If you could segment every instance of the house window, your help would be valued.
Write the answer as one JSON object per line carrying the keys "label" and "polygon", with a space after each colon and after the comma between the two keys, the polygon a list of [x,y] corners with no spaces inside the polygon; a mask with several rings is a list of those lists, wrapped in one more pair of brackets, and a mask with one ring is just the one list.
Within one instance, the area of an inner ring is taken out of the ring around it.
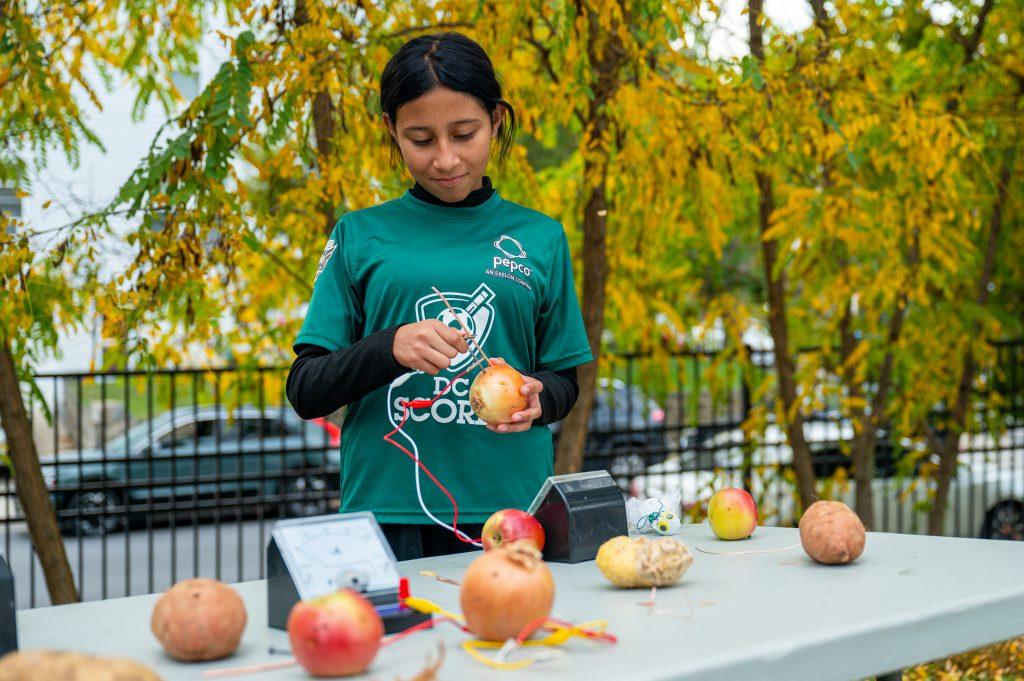
{"label": "house window", "polygon": [[171,76],[173,83],[185,101],[191,101],[199,94],[198,75],[194,73],[188,73],[180,71],[173,71]]}
{"label": "house window", "polygon": [[21,200],[17,197],[15,188],[4,187],[0,187],[0,211],[5,213],[11,218],[21,220]]}

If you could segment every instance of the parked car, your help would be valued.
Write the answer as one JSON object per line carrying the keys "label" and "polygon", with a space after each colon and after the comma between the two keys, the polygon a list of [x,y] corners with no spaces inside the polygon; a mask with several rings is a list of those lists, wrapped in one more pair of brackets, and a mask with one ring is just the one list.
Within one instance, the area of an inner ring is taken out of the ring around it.
{"label": "parked car", "polygon": [[[795,522],[795,499],[792,483],[781,478],[779,470],[792,464],[792,452],[780,427],[770,423],[761,439],[754,444],[739,427],[685,433],[687,446],[661,463],[649,466],[644,475],[636,476],[630,483],[630,494],[639,498],[661,496],[670,490],[679,489],[684,512],[707,503],[713,493],[723,487],[744,487],[744,466],[750,461],[750,491],[757,501],[763,517],[774,517],[781,525]],[[951,484],[949,512],[946,517],[944,534],[952,536],[977,536],[985,538],[1024,539],[1024,428],[1017,427],[997,437],[987,434],[961,436],[957,472]],[[903,439],[899,446],[919,450],[913,470],[897,471],[892,445],[882,441],[881,462],[872,481],[875,520],[880,524],[886,519],[905,519],[908,532],[925,532],[927,512],[918,495],[907,492],[914,486],[922,486],[921,467],[937,463],[933,457],[924,456],[924,444]],[[843,421],[828,423],[814,419],[804,422],[804,433],[815,461],[825,457],[830,467],[841,443],[852,438],[852,427]],[[841,479],[822,491],[825,497],[842,500],[853,508],[857,484],[851,479]]]}
{"label": "parked car", "polygon": [[[668,458],[678,457],[681,470],[711,469],[722,465],[722,451],[730,452],[729,460],[736,459],[742,466],[744,450],[748,449],[760,460],[770,460],[774,454],[772,450],[782,447],[788,449],[787,438],[784,429],[773,421],[769,421],[762,436],[752,442],[738,422],[715,423],[682,429],[679,441],[678,454],[673,454]],[[853,439],[852,423],[833,411],[818,411],[810,414],[803,421],[804,436],[809,448],[816,476],[826,477],[834,473],[837,467],[848,461],[842,451],[843,443]],[[888,450],[888,443],[879,441],[880,448]]]}
{"label": "parked car", "polygon": [[340,439],[340,429],[323,419],[303,421],[290,409],[244,407],[234,411],[213,407],[180,407],[143,422],[107,442],[104,448],[67,451],[42,461],[42,472],[58,513],[59,524],[64,533],[99,534],[122,529],[128,514],[169,513],[177,509],[209,511],[233,503],[258,503],[269,498],[281,501],[287,514],[301,516],[328,512],[328,492],[339,488],[338,462],[335,455]]}
{"label": "parked car", "polygon": [[[619,379],[600,378],[596,384],[595,401],[588,424],[588,434],[584,449],[583,471],[608,470],[624,490],[628,487],[629,478],[644,472],[653,459],[662,459],[666,450],[665,412],[657,402],[649,397],[636,385],[631,386]],[[556,445],[562,422],[556,422],[548,426],[553,432]]]}

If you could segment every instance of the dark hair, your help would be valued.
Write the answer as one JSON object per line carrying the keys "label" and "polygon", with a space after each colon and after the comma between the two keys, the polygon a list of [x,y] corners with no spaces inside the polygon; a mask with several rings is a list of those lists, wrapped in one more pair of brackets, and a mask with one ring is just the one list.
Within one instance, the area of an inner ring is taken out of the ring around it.
{"label": "dark hair", "polygon": [[[490,59],[480,45],[466,36],[455,32],[419,36],[408,41],[390,58],[383,71],[380,84],[380,102],[382,111],[395,124],[397,111],[401,106],[439,87],[445,87],[475,97],[490,117],[500,103],[506,107],[507,115],[502,121],[498,132],[499,148],[499,167],[504,165],[515,136],[516,120],[512,106],[502,98],[502,90]],[[398,143],[388,134],[393,161],[401,157]]]}

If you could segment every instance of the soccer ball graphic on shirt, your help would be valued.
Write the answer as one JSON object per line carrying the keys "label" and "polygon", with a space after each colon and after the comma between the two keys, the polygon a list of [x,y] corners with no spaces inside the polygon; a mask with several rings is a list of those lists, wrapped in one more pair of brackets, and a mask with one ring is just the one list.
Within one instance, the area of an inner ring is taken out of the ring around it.
{"label": "soccer ball graphic on shirt", "polygon": [[[496,293],[482,282],[473,293],[449,291],[442,292],[455,311],[454,316],[437,293],[431,293],[418,300],[416,304],[416,315],[417,321],[436,319],[455,329],[461,329],[459,319],[474,336],[476,343],[483,347],[492,327],[495,312],[492,303]],[[474,356],[474,347],[470,342],[470,352],[462,353],[451,360],[449,371],[457,372],[470,364]]]}

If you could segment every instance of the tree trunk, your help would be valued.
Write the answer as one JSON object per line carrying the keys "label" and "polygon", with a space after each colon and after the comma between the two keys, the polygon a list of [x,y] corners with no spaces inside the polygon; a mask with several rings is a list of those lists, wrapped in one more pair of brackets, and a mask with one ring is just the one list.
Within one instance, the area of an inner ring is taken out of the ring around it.
{"label": "tree trunk", "polygon": [[[942,535],[951,479],[955,472],[958,458],[960,436],[965,431],[972,396],[976,365],[971,347],[969,343],[964,352],[955,405],[952,411],[951,426],[946,436],[939,444],[939,465],[936,484],[935,497],[928,514],[928,532],[932,535]],[[980,309],[988,303],[989,287],[993,277],[998,243],[1003,223],[1003,216],[1015,159],[1015,144],[1006,148],[1003,165],[998,178],[997,191],[990,220],[983,266],[977,281],[975,302]],[[1024,92],[1020,86],[1017,93],[1018,99]],[[971,337],[979,330],[976,322]]]}
{"label": "tree trunk", "polygon": [[[873,489],[870,483],[874,473],[874,448],[869,452],[865,434],[871,429],[866,409],[858,407],[851,416],[858,427],[851,444],[851,460],[856,486],[855,509],[862,522],[869,530],[873,528]],[[852,300],[848,300],[840,328],[840,352],[842,360],[842,373],[848,389],[848,395],[851,401],[859,401],[863,395],[862,386],[856,379],[847,376],[856,370],[849,363],[849,359],[853,354],[857,344],[853,333],[852,324],[853,315]],[[866,486],[867,492],[861,491]]]}
{"label": "tree trunk", "polygon": [[[329,160],[333,150],[334,120],[334,104],[329,93],[325,92],[318,92],[314,100],[313,112],[315,133],[320,167],[324,170],[329,164]],[[326,235],[330,236],[335,224],[334,209],[325,201],[322,210],[324,218],[324,228]]]}
{"label": "tree trunk", "polygon": [[584,140],[588,147],[584,162],[584,186],[589,188],[583,216],[584,247],[581,307],[584,323],[594,360],[578,368],[580,394],[576,406],[562,423],[555,460],[555,472],[559,474],[581,471],[588,423],[592,411],[604,323],[604,310],[606,298],[607,266],[606,242],[607,218],[606,180],[609,160],[607,151],[600,146],[610,121],[605,105],[613,98],[619,86],[619,72],[624,54],[620,41],[614,33],[598,42],[597,37],[602,32],[596,11],[588,8],[588,57],[596,76],[593,88],[594,95],[585,114]]}
{"label": "tree trunk", "polygon": [[[803,430],[803,418],[799,407],[796,386],[795,365],[790,354],[786,313],[786,281],[784,271],[775,273],[778,243],[773,239],[761,238],[761,244],[768,295],[770,331],[772,335],[779,393],[783,408],[786,433],[793,456],[793,465],[796,475],[802,510],[806,508],[816,500],[816,482],[809,449]],[[760,196],[759,207],[759,223],[762,236],[768,229],[771,213],[774,209],[771,177],[758,171],[757,178]]]}
{"label": "tree trunk", "polygon": [[14,360],[7,340],[3,339],[0,349],[0,417],[7,440],[9,453],[14,471],[18,497],[26,519],[34,549],[42,567],[51,603],[55,605],[78,602],[79,598],[49,495],[44,483],[27,413],[23,401]]}
{"label": "tree trunk", "polygon": [[[816,498],[816,482],[809,450],[803,430],[803,421],[797,398],[795,368],[789,349],[788,326],[786,315],[786,279],[784,271],[776,272],[778,242],[774,239],[765,239],[764,234],[768,231],[774,206],[772,178],[767,172],[757,171],[756,176],[759,194],[759,225],[769,309],[769,326],[773,341],[775,361],[779,388],[779,396],[782,401],[786,432],[793,455],[793,462],[802,509],[806,509]],[[764,62],[763,35],[760,23],[762,12],[762,0],[750,0],[748,17],[750,50],[752,54],[763,67]]]}
{"label": "tree trunk", "polygon": [[581,471],[587,431],[587,425],[592,411],[600,352],[600,339],[603,329],[607,264],[605,245],[606,229],[604,183],[593,189],[587,202],[584,215],[583,289],[582,308],[584,323],[594,360],[579,367],[577,376],[580,392],[577,404],[564,421],[560,432],[554,472],[561,474]]}
{"label": "tree trunk", "polygon": [[[972,349],[969,344],[963,354],[956,398],[952,411],[950,429],[940,442],[930,434],[929,440],[940,459],[937,473],[935,495],[928,516],[928,532],[932,535],[942,535],[951,481],[956,469],[960,437],[966,427],[966,421],[969,410],[976,367]],[[982,308],[988,301],[988,287],[991,282],[995,267],[996,249],[1002,227],[1004,209],[1015,158],[1015,144],[1006,148],[1003,165],[997,181],[996,195],[989,224],[985,256],[976,289],[976,303]],[[987,18],[994,5],[994,0],[986,0],[978,12],[978,18],[973,31],[967,37],[961,36],[959,41],[965,48],[964,64],[969,65],[977,56]],[[947,111],[953,114],[957,112],[963,88],[961,83],[957,96],[947,102]],[[1024,79],[1016,78],[1016,97],[1018,102],[1024,91]]]}
{"label": "tree trunk", "polygon": [[[898,295],[898,300],[890,318],[887,340],[887,347],[879,376],[877,389],[872,399],[870,415],[861,408],[859,417],[861,428],[853,440],[853,454],[854,476],[856,484],[855,502],[857,514],[867,528],[873,528],[873,483],[876,467],[877,431],[882,425],[889,391],[892,383],[892,374],[894,363],[894,350],[902,331],[907,303],[907,294],[905,290]],[[909,258],[916,263],[917,258],[916,233]]]}
{"label": "tree trunk", "polygon": [[[855,510],[866,528],[873,528],[873,481],[875,468],[876,430],[873,421],[878,411],[869,414],[866,408],[859,406],[852,411],[851,418],[857,426],[851,445],[851,462],[856,485],[855,500]],[[849,363],[857,346],[853,331],[853,312],[852,301],[848,299],[840,325],[840,354],[842,362],[842,373],[851,401],[859,401],[863,395],[862,387],[856,378],[856,368]],[[820,34],[819,47],[815,60],[820,64],[826,60],[831,49],[830,40],[832,26],[823,0],[810,0],[814,20]],[[825,159],[822,174],[822,185],[823,195],[827,196],[833,187],[832,174],[835,156]],[[830,98],[821,93],[817,99],[818,106],[832,118],[833,112]],[[844,269],[850,265],[845,255],[840,258],[840,266]],[[833,247],[840,251],[842,244],[835,239]],[[822,120],[822,131],[827,133],[828,125]],[[885,361],[891,363],[891,343],[890,350]]]}
{"label": "tree trunk", "polygon": [[[323,91],[315,93],[313,107],[313,114],[314,132],[318,155],[319,165],[322,171],[326,167],[333,150],[333,137],[335,128],[334,113],[336,108],[329,92]],[[324,202],[321,211],[324,219],[323,226],[324,231],[327,236],[331,236],[336,221],[334,207]],[[305,0],[296,0],[294,12],[294,23],[296,27],[302,26],[309,23],[308,9]]]}

